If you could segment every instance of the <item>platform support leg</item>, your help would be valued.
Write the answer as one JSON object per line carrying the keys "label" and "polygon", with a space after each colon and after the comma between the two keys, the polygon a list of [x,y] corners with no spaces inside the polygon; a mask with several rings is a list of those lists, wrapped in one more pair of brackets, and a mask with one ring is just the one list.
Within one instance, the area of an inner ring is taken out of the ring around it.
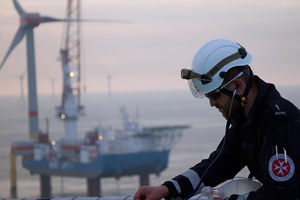
{"label": "platform support leg", "polygon": [[140,186],[146,186],[150,185],[149,176],[149,174],[140,174],[140,180],[139,178],[140,182]]}
{"label": "platform support leg", "polygon": [[10,192],[11,198],[17,198],[17,183],[16,176],[17,178],[16,163],[16,155],[12,153],[10,155]]}
{"label": "platform support leg", "polygon": [[87,196],[90,197],[99,197],[101,192],[101,189],[100,178],[87,178]]}
{"label": "platform support leg", "polygon": [[51,198],[51,177],[48,175],[40,175],[40,190],[41,198]]}

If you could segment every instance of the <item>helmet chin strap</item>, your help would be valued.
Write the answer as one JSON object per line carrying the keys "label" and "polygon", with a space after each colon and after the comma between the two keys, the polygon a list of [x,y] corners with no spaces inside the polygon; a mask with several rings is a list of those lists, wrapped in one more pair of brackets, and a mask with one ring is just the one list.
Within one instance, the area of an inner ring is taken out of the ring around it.
{"label": "helmet chin strap", "polygon": [[221,92],[231,97],[232,97],[240,102],[242,107],[245,107],[247,105],[248,101],[247,97],[250,89],[252,85],[253,81],[253,73],[251,69],[252,68],[248,68],[250,69],[250,76],[247,82],[247,83],[246,87],[242,96],[241,96],[237,94],[233,94],[235,93],[224,88],[220,89],[220,93]]}

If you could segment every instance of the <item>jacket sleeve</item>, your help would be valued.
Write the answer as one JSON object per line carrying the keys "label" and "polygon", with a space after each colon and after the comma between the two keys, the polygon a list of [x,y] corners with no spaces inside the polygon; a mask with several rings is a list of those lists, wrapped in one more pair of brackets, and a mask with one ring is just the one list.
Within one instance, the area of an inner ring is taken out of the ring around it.
{"label": "jacket sleeve", "polygon": [[[202,187],[206,185],[211,186],[215,186],[225,181],[225,180],[233,178],[245,165],[241,159],[239,153],[238,148],[240,148],[235,139],[229,134],[226,139],[225,146],[218,159],[214,161],[221,150],[224,140],[224,138],[221,142],[215,151],[211,153],[207,159],[204,159],[200,162],[183,173],[180,174],[169,181],[164,182],[163,185],[167,186],[169,190],[170,197],[175,198],[179,197],[183,199],[188,198],[196,189],[200,182],[201,182],[198,192],[200,191]],[[209,169],[206,173],[205,171],[209,168]],[[206,174],[203,178],[204,172]]]}
{"label": "jacket sleeve", "polygon": [[186,171],[178,175],[170,180],[163,183],[163,185],[167,186],[167,187],[169,191],[170,197],[175,199],[178,197],[184,199],[190,196],[194,191],[197,187],[199,191],[204,186],[203,181],[199,187],[198,186],[201,181],[201,178],[205,171],[212,162],[217,155],[217,150],[210,154],[210,155],[208,159],[204,159],[193,167],[190,168]]}

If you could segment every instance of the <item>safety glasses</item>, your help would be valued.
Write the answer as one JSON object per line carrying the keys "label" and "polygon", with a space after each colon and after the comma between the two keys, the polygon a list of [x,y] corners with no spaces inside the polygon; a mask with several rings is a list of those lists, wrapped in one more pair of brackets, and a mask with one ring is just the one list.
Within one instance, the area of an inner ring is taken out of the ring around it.
{"label": "safety glasses", "polygon": [[232,82],[237,78],[243,75],[243,72],[240,72],[240,73],[228,82],[219,88],[213,91],[206,94],[205,93],[205,97],[206,97],[211,100],[216,100],[220,98],[220,93],[221,93],[223,88],[224,88]]}
{"label": "safety glasses", "polygon": [[205,94],[205,97],[211,100],[215,100],[219,99],[220,95],[220,91],[221,93],[220,89],[218,89],[216,90],[211,92],[207,94]]}

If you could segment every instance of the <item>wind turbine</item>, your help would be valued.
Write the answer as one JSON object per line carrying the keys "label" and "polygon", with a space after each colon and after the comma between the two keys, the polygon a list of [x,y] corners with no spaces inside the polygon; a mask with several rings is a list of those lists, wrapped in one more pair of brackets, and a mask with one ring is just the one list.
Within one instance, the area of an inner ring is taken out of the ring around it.
{"label": "wind turbine", "polygon": [[20,106],[23,107],[25,103],[24,92],[24,85],[23,87],[24,78],[26,71],[24,71],[21,75],[17,77],[20,81],[20,91],[21,95],[19,101],[18,101]]}
{"label": "wind turbine", "polygon": [[51,84],[51,93],[53,98],[55,99],[56,98],[55,87],[55,83],[56,79],[52,77],[50,78]]}
{"label": "wind turbine", "polygon": [[108,96],[109,100],[112,100],[113,96],[112,98],[111,85],[111,83],[112,75],[108,74],[106,78],[107,78],[107,98]]}
{"label": "wind turbine", "polygon": [[109,99],[107,100],[113,100],[112,89],[112,79],[115,75],[110,73],[105,69],[107,68],[102,68],[103,72],[105,73],[107,85],[107,96],[105,96]]}
{"label": "wind turbine", "polygon": [[34,42],[34,38],[33,29],[42,23],[51,22],[61,22],[68,21],[65,19],[59,19],[46,16],[40,16],[39,13],[29,13],[24,10],[17,1],[18,0],[13,0],[14,5],[20,17],[20,25],[8,50],[4,57],[4,58],[0,65],[0,71],[10,54],[13,50],[22,40],[25,35],[27,40],[26,44],[27,54],[27,68],[28,82],[29,116],[29,139],[37,139],[39,134],[38,119],[38,106],[37,99],[36,78],[35,55]]}

